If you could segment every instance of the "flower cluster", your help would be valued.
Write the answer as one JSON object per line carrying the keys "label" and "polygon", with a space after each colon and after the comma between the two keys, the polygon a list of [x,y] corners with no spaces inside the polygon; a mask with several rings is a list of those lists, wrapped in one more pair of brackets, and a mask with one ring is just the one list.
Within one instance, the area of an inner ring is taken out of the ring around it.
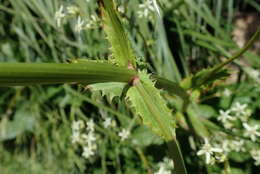
{"label": "flower cluster", "polygon": [[255,163],[256,165],[260,165],[259,156],[260,152],[255,151],[251,151],[251,145],[255,145],[254,144],[259,136],[260,138],[259,126],[249,123],[249,117],[251,116],[251,112],[248,108],[246,104],[242,104],[237,102],[229,109],[225,111],[221,109],[217,118],[223,125],[225,129],[236,135],[238,134],[240,136],[232,136],[222,132],[217,132],[210,140],[210,144],[208,138],[204,139],[205,143],[197,153],[197,155],[205,155],[206,164],[213,164],[216,162],[223,162],[227,159],[230,152],[237,152],[250,153],[252,157],[256,162]]}
{"label": "flower cluster", "polygon": [[83,151],[82,156],[87,159],[88,159],[93,156],[94,156],[97,149],[97,145],[96,140],[97,140],[95,132],[95,125],[93,120],[91,118],[86,124],[81,120],[72,122],[72,143],[80,145],[83,149]]}
{"label": "flower cluster", "polygon": [[[89,121],[85,122],[81,120],[75,121],[72,124],[71,129],[72,127],[72,131],[71,142],[74,144],[79,145],[82,149],[83,150],[82,155],[84,158],[89,159],[95,155],[97,150],[97,142],[99,135],[95,131],[95,124],[94,122],[91,118]],[[104,128],[107,129],[115,128],[116,126],[116,121],[109,117],[105,117],[104,119],[103,117],[103,123],[102,123]],[[124,141],[129,138],[130,134],[130,130],[124,128],[118,132],[118,136],[120,137],[120,141]]]}
{"label": "flower cluster", "polygon": [[85,19],[85,20],[82,19],[80,9],[76,6],[69,6],[65,9],[63,4],[55,14],[55,19],[58,27],[61,27],[64,22],[66,18],[66,17],[71,18],[75,17],[75,22],[76,20],[74,27],[75,32],[79,33],[80,32],[85,29],[94,29],[99,27],[100,25],[100,19],[95,15],[90,15],[89,19]]}
{"label": "flower cluster", "polygon": [[251,113],[252,112],[248,109],[246,104],[242,104],[238,102],[236,102],[230,109],[226,110],[227,111],[221,110],[219,111],[219,115],[217,119],[221,122],[226,129],[234,129],[235,127],[235,123],[238,121],[243,122],[241,123],[247,122],[249,117],[250,117]]}
{"label": "flower cluster", "polygon": [[[108,129],[111,128],[116,128],[117,124],[116,126],[116,121],[110,117],[103,111],[101,109],[101,116],[103,120],[103,124],[102,122],[104,128]],[[130,130],[123,128],[119,131],[119,132],[116,130],[113,131],[118,132],[118,133],[117,134],[120,138],[121,141],[124,141],[129,138],[130,134]]]}
{"label": "flower cluster", "polygon": [[[256,140],[256,138],[260,136],[260,132],[258,131],[259,127],[258,125],[252,125],[248,123],[249,117],[251,116],[251,112],[248,108],[246,104],[242,104],[238,102],[236,102],[230,109],[225,111],[221,110],[220,110],[219,114],[220,113],[217,119],[223,124],[224,128],[235,132],[242,131],[244,136],[247,138],[250,138],[254,143]],[[241,126],[239,127],[238,125],[242,125],[242,128]]]}
{"label": "flower cluster", "polygon": [[225,161],[228,160],[229,154],[232,152],[242,153],[246,153],[251,154],[251,156],[255,161],[255,165],[260,165],[260,150],[255,150],[257,149],[251,150],[252,145],[254,148],[254,142],[245,140],[235,136],[231,136],[224,133],[218,132],[213,136],[209,139],[210,138],[204,138],[204,143],[200,150],[197,153],[198,156],[205,155],[205,159],[206,163],[212,165],[219,161],[220,163]]}

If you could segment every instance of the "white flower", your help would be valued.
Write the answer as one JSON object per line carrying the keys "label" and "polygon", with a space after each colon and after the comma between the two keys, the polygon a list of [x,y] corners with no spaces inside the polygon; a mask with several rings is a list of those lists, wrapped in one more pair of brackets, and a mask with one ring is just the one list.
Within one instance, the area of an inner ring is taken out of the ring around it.
{"label": "white flower", "polygon": [[204,138],[205,143],[204,144],[201,149],[201,151],[200,149],[197,153],[197,155],[200,155],[198,156],[205,154],[206,162],[206,164],[210,164],[212,161],[211,157],[214,153],[215,152],[219,153],[223,152],[223,150],[219,148],[215,148],[213,147],[209,144],[209,140],[206,138]]}
{"label": "white flower", "polygon": [[226,129],[230,129],[234,126],[232,121],[236,119],[236,118],[230,115],[231,111],[232,110],[228,110],[226,111],[220,110],[219,113],[220,111],[220,115],[216,118],[223,123],[223,125]]}
{"label": "white flower", "polygon": [[260,78],[260,72],[259,71],[254,69],[250,69],[249,71],[248,69],[248,73],[251,78],[256,80]]}
{"label": "white flower", "polygon": [[233,150],[237,152],[241,152],[245,151],[244,142],[245,144],[244,140],[232,140],[234,141],[230,141],[230,146],[232,149]]}
{"label": "white flower", "polygon": [[138,12],[137,11],[138,17],[142,18],[145,17],[143,18],[148,18],[150,14],[150,13],[155,11],[153,4],[154,3],[150,0],[145,0],[147,1],[139,5],[139,9],[140,8]]}
{"label": "white flower", "polygon": [[150,0],[145,0],[147,1],[139,5],[139,8],[145,9],[153,11],[155,10],[153,4],[151,3],[154,3]]}
{"label": "white flower", "polygon": [[90,131],[94,131],[95,124],[93,120],[94,119],[90,119],[86,124],[87,124],[87,130]]}
{"label": "white flower", "polygon": [[79,31],[80,33],[82,29],[83,31],[84,25],[84,21],[80,18],[82,17],[78,17],[77,22],[75,26],[75,31],[79,33]]}
{"label": "white flower", "polygon": [[247,104],[242,104],[238,102],[234,103],[236,104],[231,108],[231,111],[235,112],[236,116],[241,116],[246,115],[247,111],[246,113]]}
{"label": "white flower", "polygon": [[246,129],[244,133],[244,136],[249,137],[250,137],[253,142],[255,142],[256,138],[260,136],[260,132],[259,132],[256,130],[260,127],[258,125],[250,126],[249,124],[245,123],[243,123],[243,127]]}
{"label": "white flower", "polygon": [[118,11],[121,13],[125,13],[125,10],[124,5],[123,7],[122,5],[118,7]]}
{"label": "white flower", "polygon": [[77,15],[79,12],[79,8],[75,6],[69,6],[68,8],[67,6],[67,10],[69,14],[73,15]]}
{"label": "white flower", "polygon": [[159,16],[160,16],[160,12],[159,7],[156,0],[152,0],[154,8],[156,11],[158,15]]}
{"label": "white flower", "polygon": [[104,127],[107,128],[111,126],[112,124],[112,119],[108,117],[106,118],[105,119],[103,123]]}
{"label": "white flower", "polygon": [[95,132],[90,131],[92,132],[90,132],[87,134],[82,134],[82,139],[84,139],[87,144],[91,144],[96,141],[96,137],[94,133]]}
{"label": "white flower", "polygon": [[87,159],[94,155],[95,153],[95,149],[91,147],[87,146],[85,146],[84,148],[83,146],[83,151],[82,156],[86,158]]}
{"label": "white flower", "polygon": [[96,141],[97,139],[95,133],[94,134],[95,128],[95,124],[93,120],[91,119],[86,123],[86,130],[85,128],[86,133],[82,133],[82,128],[84,128],[85,126],[84,122],[80,120],[78,121],[74,121],[72,124],[72,143],[79,143],[79,144],[83,149],[82,156],[87,159],[94,155],[97,149],[97,145]]}
{"label": "white flower", "polygon": [[235,118],[230,115],[228,114],[230,114],[230,110],[225,111],[221,110],[220,111],[219,110],[220,114],[218,118],[217,119],[224,123],[228,120],[235,120]]}
{"label": "white flower", "polygon": [[83,128],[84,128],[84,122],[81,120],[77,121],[73,121],[72,126],[72,130],[74,131],[78,131]]}
{"label": "white flower", "polygon": [[252,75],[250,76],[254,79],[258,79],[260,76],[260,72],[256,70],[252,70],[250,75]]}
{"label": "white flower", "polygon": [[80,138],[80,130],[85,126],[83,121],[81,120],[77,121],[73,121],[72,126],[72,135],[71,140],[72,138],[72,143],[79,143],[81,139]]}
{"label": "white flower", "polygon": [[232,92],[228,89],[226,87],[222,94],[226,97],[230,97],[232,94]]}
{"label": "white flower", "polygon": [[154,174],[171,174],[171,171],[164,168],[165,167],[160,167],[159,170]]}
{"label": "white flower", "polygon": [[127,139],[128,139],[128,138],[130,134],[129,130],[123,129],[119,132],[118,136],[119,135],[121,137],[121,141],[123,141]]}
{"label": "white flower", "polygon": [[174,167],[173,160],[170,159],[166,157],[163,159],[163,162],[161,162],[157,165],[159,165],[159,170],[154,174],[171,174],[171,171]]}
{"label": "white flower", "polygon": [[250,153],[252,157],[255,161],[255,163],[253,163],[257,166],[259,166],[260,164],[260,150],[259,150],[254,149],[250,151]]}
{"label": "white flower", "polygon": [[99,20],[99,18],[94,15],[91,15],[89,20],[88,21],[85,26],[86,29],[92,29],[98,26]]}
{"label": "white flower", "polygon": [[224,151],[222,152],[226,154],[229,153],[231,151],[230,146],[230,140],[226,139],[222,141],[221,144],[221,149]]}
{"label": "white flower", "polygon": [[234,127],[234,124],[228,120],[227,121],[223,123],[224,128],[226,129],[230,129]]}
{"label": "white flower", "polygon": [[166,167],[170,169],[173,169],[174,168],[174,164],[173,160],[167,157],[164,157],[163,161]]}
{"label": "white flower", "polygon": [[81,139],[80,137],[80,133],[81,132],[75,131],[72,132],[72,136],[71,139],[72,137],[72,142],[73,144],[78,143],[79,143]]}
{"label": "white flower", "polygon": [[82,144],[84,147],[83,146],[83,151],[82,156],[86,158],[87,159],[94,155],[96,150],[97,150],[97,146],[96,141],[97,140],[96,136],[94,132],[94,122],[91,118],[87,123],[87,129],[88,133],[86,135],[86,133],[81,135],[81,136],[84,141],[83,140]]}
{"label": "white flower", "polygon": [[246,109],[244,115],[242,115],[239,117],[242,122],[247,122],[252,113],[253,112],[249,109]]}
{"label": "white flower", "polygon": [[92,14],[90,17],[93,22],[98,22],[99,20],[100,19],[96,16]]}
{"label": "white flower", "polygon": [[57,23],[57,26],[60,27],[62,22],[63,18],[65,18],[66,14],[65,16],[65,12],[64,14],[63,11],[64,7],[62,5],[59,10],[55,13],[55,19]]}

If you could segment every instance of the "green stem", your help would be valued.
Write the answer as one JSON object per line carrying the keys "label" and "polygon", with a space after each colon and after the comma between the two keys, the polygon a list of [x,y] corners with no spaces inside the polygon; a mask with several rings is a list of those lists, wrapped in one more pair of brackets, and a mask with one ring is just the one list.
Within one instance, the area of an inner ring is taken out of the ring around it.
{"label": "green stem", "polygon": [[252,37],[246,44],[242,49],[233,56],[227,59],[227,60],[213,68],[212,71],[213,72],[217,71],[226,65],[230,63],[244,54],[249,48],[253,46],[254,42],[257,40],[260,35],[260,27],[259,27],[255,34]]}
{"label": "green stem", "polygon": [[260,27],[259,27],[255,34],[252,37],[245,45],[242,49],[238,51],[235,55],[229,58],[223,62],[213,67],[209,73],[208,73],[206,77],[205,75],[204,81],[203,79],[199,86],[203,85],[206,81],[208,81],[209,78],[221,69],[226,65],[230,63],[244,54],[254,43],[259,37],[260,35]]}
{"label": "green stem", "polygon": [[[79,83],[86,84],[108,82],[124,82],[129,83],[136,75],[135,71],[105,63],[93,62],[86,62],[82,63],[73,64],[51,63],[0,63],[0,86],[16,86],[20,85],[24,86],[40,84],[50,84],[73,83]],[[187,174],[181,152],[176,139],[168,143],[169,149],[174,161],[176,167],[175,168],[178,174]],[[159,87],[163,88],[172,92],[180,90],[180,93],[185,96],[184,91],[176,84],[168,80],[155,76],[155,79],[158,80],[156,84],[158,88]]]}
{"label": "green stem", "polygon": [[169,153],[174,162],[174,168],[173,172],[176,174],[187,174],[186,167],[185,169],[185,164],[183,158],[181,150],[178,142],[177,139],[173,139],[175,140],[170,141],[167,143],[169,151]]}
{"label": "green stem", "polygon": [[87,62],[83,64],[73,64],[51,63],[0,63],[0,86],[25,86],[39,84],[52,84],[73,83],[90,84],[94,83],[109,82],[129,82],[136,73],[135,71],[126,69],[126,68],[115,66],[107,63],[91,62]]}
{"label": "green stem", "polygon": [[138,147],[135,149],[141,160],[145,169],[147,170],[147,174],[153,174],[152,170],[149,166],[149,163],[145,155],[141,149],[141,148]]}
{"label": "green stem", "polygon": [[[54,84],[73,83],[84,84],[84,85],[96,83],[109,82],[124,82],[128,83],[136,76],[136,72],[134,70],[130,70],[126,68],[116,66],[108,63],[94,62],[87,61],[83,63],[73,63],[69,64],[57,63],[0,63],[0,86],[26,86],[40,84]],[[152,76],[156,81],[156,87],[164,89],[179,96],[188,104],[188,95],[185,90],[181,88],[178,84],[158,76],[154,75]]]}
{"label": "green stem", "polygon": [[224,163],[224,169],[223,174],[230,174],[230,166],[228,161],[227,159]]}
{"label": "green stem", "polygon": [[197,86],[201,86],[201,85],[205,84],[205,82],[209,80],[211,77],[225,66],[241,56],[250,48],[259,37],[260,35],[260,27],[259,27],[255,34],[252,37],[241,50],[240,50],[233,56],[229,58],[223,62],[211,68],[210,72],[207,74]]}
{"label": "green stem", "polygon": [[156,81],[156,84],[155,84],[157,88],[161,88],[168,91],[169,92],[174,94],[178,96],[183,99],[183,106],[182,110],[185,112],[190,101],[189,100],[189,94],[181,87],[180,86],[178,83],[174,82],[171,81],[164,78],[160,77],[156,75],[152,75],[152,79],[153,77]]}
{"label": "green stem", "polygon": [[[217,125],[211,121],[203,118],[199,118],[199,122],[200,121],[208,128],[212,131],[221,131],[231,136],[240,138],[241,139],[248,141],[251,141],[251,139],[247,137],[245,137],[242,135],[238,133],[235,133],[225,129],[226,128],[221,127]],[[257,140],[254,142],[260,145],[260,141]]]}

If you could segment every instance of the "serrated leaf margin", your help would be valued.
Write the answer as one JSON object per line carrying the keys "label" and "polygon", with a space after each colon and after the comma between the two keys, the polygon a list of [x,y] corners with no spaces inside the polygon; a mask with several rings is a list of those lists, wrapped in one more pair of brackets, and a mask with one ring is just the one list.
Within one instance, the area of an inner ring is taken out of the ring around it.
{"label": "serrated leaf margin", "polygon": [[155,83],[145,71],[138,72],[138,79],[139,81],[134,84],[134,86],[129,89],[127,93],[127,98],[131,103],[132,108],[135,110],[136,114],[140,116],[143,121],[143,124],[151,128],[152,131],[158,135],[163,137],[167,141],[174,139],[175,135],[175,122],[173,117],[171,113],[172,112],[167,106],[166,101],[162,97],[159,90],[155,87]]}

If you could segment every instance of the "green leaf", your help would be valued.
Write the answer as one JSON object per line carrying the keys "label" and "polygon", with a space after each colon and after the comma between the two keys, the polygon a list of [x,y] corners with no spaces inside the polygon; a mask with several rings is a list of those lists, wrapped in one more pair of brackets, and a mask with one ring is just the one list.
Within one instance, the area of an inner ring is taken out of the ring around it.
{"label": "green leaf", "polygon": [[9,140],[14,138],[20,135],[26,131],[32,131],[35,124],[35,120],[29,112],[24,110],[19,110],[21,111],[17,111],[14,117],[14,120],[12,121],[6,120],[8,119],[3,119],[0,124],[0,141]]}
{"label": "green leaf", "polygon": [[251,156],[249,153],[245,153],[237,152],[231,151],[233,152],[230,152],[228,156],[230,159],[231,160],[239,163],[243,163],[247,161],[248,160],[250,160]]}
{"label": "green leaf", "polygon": [[194,75],[186,78],[182,81],[182,87],[186,89],[195,89],[199,88],[203,86],[207,86],[212,84],[213,83],[217,80],[222,80],[229,76],[230,75],[227,71],[227,69],[221,69],[218,71],[214,71],[214,68],[208,68],[200,71]]}
{"label": "green leaf", "polygon": [[150,78],[148,74],[144,72],[139,72],[139,76],[134,81],[134,86],[130,88],[127,93],[127,97],[131,102],[132,106],[135,110],[137,114],[142,118],[143,124],[151,128],[157,135],[162,136],[165,140],[169,141],[175,138],[175,122],[171,113],[171,111],[166,105],[165,100],[161,97],[160,92],[157,88],[154,87],[154,82]]}
{"label": "green leaf", "polygon": [[198,136],[205,137],[209,137],[209,133],[207,128],[206,127],[201,121],[199,118],[200,118],[199,112],[196,104],[192,104],[188,107],[187,112],[189,120],[189,121],[192,127]]}
{"label": "green leaf", "polygon": [[198,72],[192,79],[192,83],[195,89],[196,88],[205,85],[209,85],[216,81],[217,80],[221,80],[229,76],[229,72],[228,74],[227,69],[222,69],[218,71],[214,72],[211,68],[209,69],[204,69]]}
{"label": "green leaf", "polygon": [[109,82],[107,83],[98,83],[90,85],[87,86],[88,89],[90,89],[90,91],[94,92],[101,91],[102,96],[106,96],[108,97],[110,102],[115,98],[113,97],[120,97],[122,94],[124,87],[126,84],[127,83],[113,82]]}
{"label": "green leaf", "polygon": [[230,174],[245,174],[245,171],[241,170],[243,169],[237,168],[231,168]]}
{"label": "green leaf", "polygon": [[210,118],[216,115],[217,113],[214,108],[215,107],[209,106],[211,105],[201,104],[196,105],[198,106],[199,113],[205,118]]}
{"label": "green leaf", "polygon": [[136,128],[132,134],[132,139],[133,139],[132,143],[137,146],[144,147],[146,147],[150,145],[159,145],[163,144],[163,143],[162,139],[154,134],[153,133],[148,127],[144,126],[139,126],[141,127]]}
{"label": "green leaf", "polygon": [[99,0],[103,19],[104,23],[104,29],[107,35],[107,37],[112,47],[111,46],[113,56],[118,64],[119,65],[127,67],[130,66],[136,66],[135,60],[135,56],[126,33],[125,32],[122,24],[119,17],[118,13],[117,13],[114,5],[113,0]]}
{"label": "green leaf", "polygon": [[[120,97],[122,94],[124,87],[127,83],[119,82],[109,82],[105,83],[98,83],[87,85],[86,88],[90,90],[90,91],[94,93],[99,92],[101,92],[102,97],[103,96],[107,96],[110,102],[115,98],[113,97]],[[70,63],[83,64],[91,62],[102,63],[112,64],[113,65],[115,63],[105,60],[95,60],[83,59],[79,59],[75,58],[77,59],[72,59],[68,60]],[[84,85],[83,83],[82,85]]]}

